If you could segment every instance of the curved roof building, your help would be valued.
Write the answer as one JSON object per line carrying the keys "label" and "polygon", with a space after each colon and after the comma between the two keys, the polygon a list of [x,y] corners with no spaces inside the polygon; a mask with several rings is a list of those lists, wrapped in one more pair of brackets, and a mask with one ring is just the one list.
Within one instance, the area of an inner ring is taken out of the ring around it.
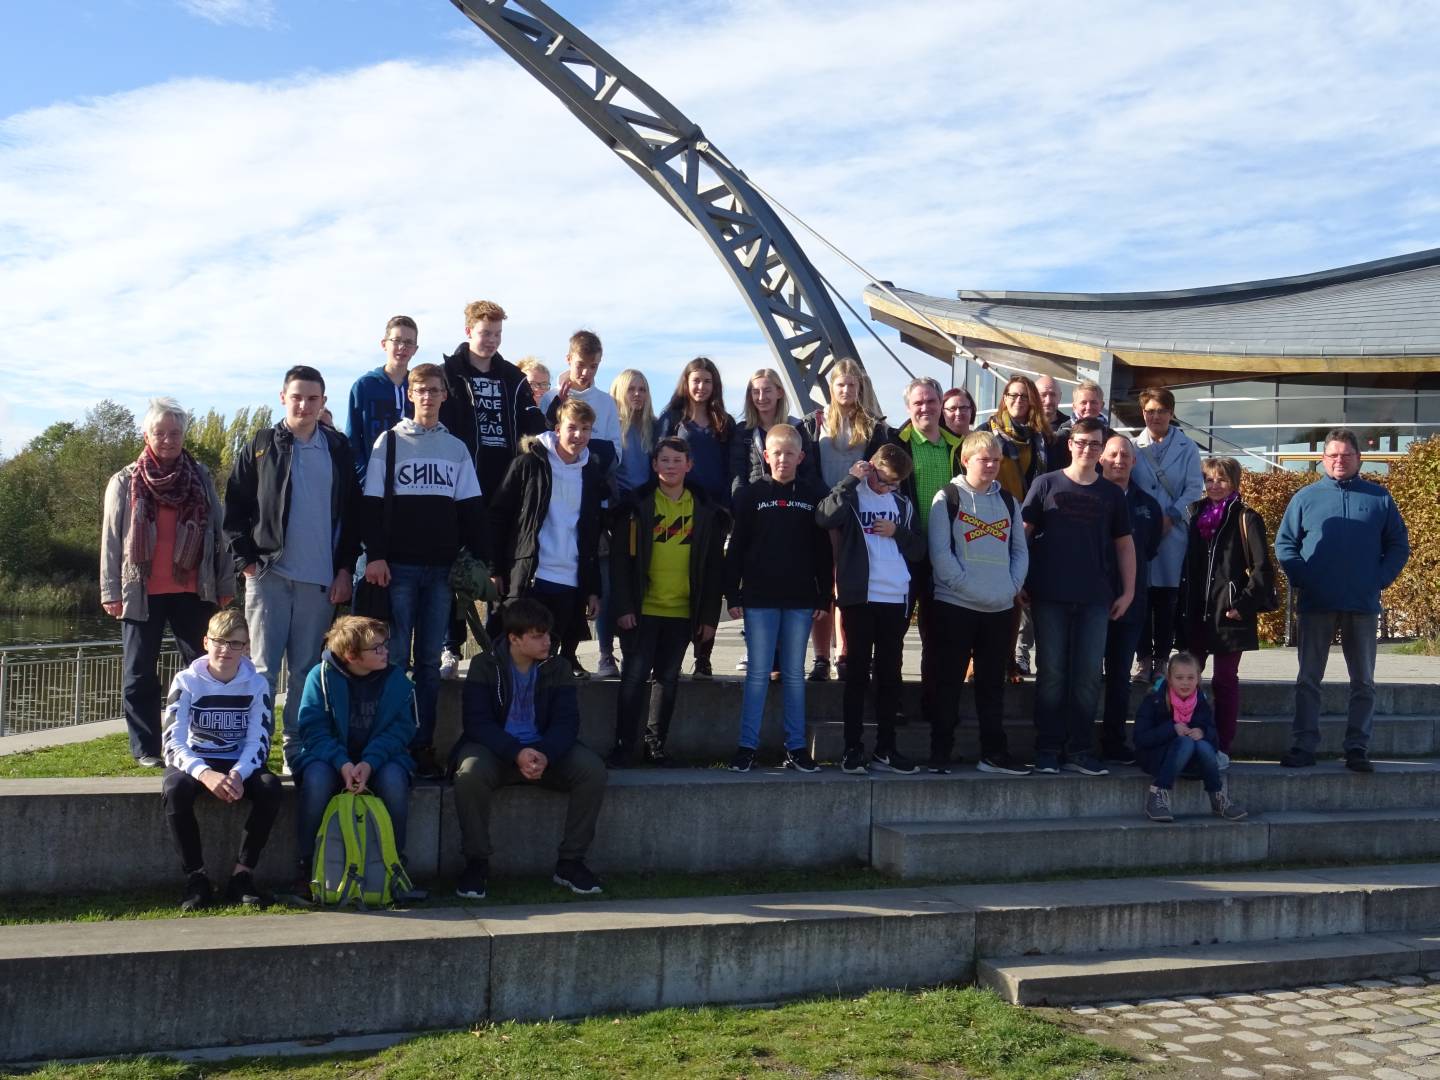
{"label": "curved roof building", "polygon": [[1149,386],[1168,386],[1176,393],[1178,418],[1217,453],[1237,453],[1279,464],[1299,464],[1312,456],[1326,429],[1342,423],[1357,429],[1373,452],[1398,452],[1413,438],[1440,431],[1440,248],[1312,274],[1180,291],[1098,294],[961,290],[954,299],[871,285],[864,296],[874,318],[898,329],[906,342],[954,365],[983,407],[993,406],[996,380],[983,372],[984,365],[1100,381],[1121,422],[1139,424],[1133,396]]}

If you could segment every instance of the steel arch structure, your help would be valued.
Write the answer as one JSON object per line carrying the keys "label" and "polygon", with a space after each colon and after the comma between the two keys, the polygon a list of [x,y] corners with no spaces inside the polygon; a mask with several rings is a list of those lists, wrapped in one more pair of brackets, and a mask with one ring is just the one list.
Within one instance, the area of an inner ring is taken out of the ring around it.
{"label": "steel arch structure", "polygon": [[821,278],[772,206],[682,112],[545,4],[535,0],[452,0],[453,4],[500,47],[563,102],[569,110],[704,236],[730,275],[765,334],[783,372],[801,398],[820,401],[828,399],[827,373],[838,359],[859,358],[852,339]]}

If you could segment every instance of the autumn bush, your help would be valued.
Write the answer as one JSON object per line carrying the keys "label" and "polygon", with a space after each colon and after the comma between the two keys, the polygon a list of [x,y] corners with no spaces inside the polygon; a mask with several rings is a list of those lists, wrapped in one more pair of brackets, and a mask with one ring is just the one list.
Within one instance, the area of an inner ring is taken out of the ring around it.
{"label": "autumn bush", "polygon": [[1279,610],[1262,614],[1259,621],[1259,633],[1262,641],[1283,642],[1285,637],[1285,623],[1289,583],[1274,554],[1274,539],[1288,503],[1295,493],[1318,478],[1318,473],[1284,470],[1274,470],[1264,473],[1245,471],[1242,476],[1241,495],[1245,503],[1257,511],[1264,521],[1271,560],[1276,572],[1276,593],[1279,599]]}

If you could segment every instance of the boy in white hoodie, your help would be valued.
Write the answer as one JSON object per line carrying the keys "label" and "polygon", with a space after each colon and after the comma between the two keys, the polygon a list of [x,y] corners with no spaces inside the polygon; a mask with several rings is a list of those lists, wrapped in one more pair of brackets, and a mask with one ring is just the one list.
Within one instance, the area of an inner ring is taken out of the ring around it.
{"label": "boy in white hoodie", "polygon": [[206,654],[174,676],[164,714],[163,754],[166,766],[162,787],[163,804],[187,880],[181,910],[192,911],[208,905],[214,890],[206,873],[199,830],[193,806],[204,790],[226,804],[249,799],[253,805],[243,831],[239,854],[225,892],[228,902],[255,905],[267,900],[253,882],[253,873],[280,808],[281,783],[266,767],[274,728],[269,684],[248,659],[249,633],[243,612],[226,608],[210,618],[204,642]]}
{"label": "boy in white hoodie", "polygon": [[599,541],[604,478],[601,464],[588,451],[595,412],[585,401],[570,397],[557,408],[555,430],[537,435],[513,462],[489,506],[491,536],[494,544],[493,580],[500,594],[511,598],[529,596],[543,603],[555,619],[550,633],[554,652],[574,629],[577,621],[596,616],[600,590]]}
{"label": "boy in white hoodie", "polygon": [[1024,585],[1029,564],[1028,544],[1013,499],[996,480],[1004,453],[996,435],[973,431],[960,446],[964,471],[935,495],[927,526],[934,593],[931,632],[938,637],[938,652],[947,658],[933,684],[923,688],[923,709],[931,725],[930,772],[949,772],[962,678],[973,658],[975,703],[981,740],[979,771],[1023,775],[1031,770],[1009,756],[1003,725],[1003,691],[1009,660],[1010,627],[1016,598]]}

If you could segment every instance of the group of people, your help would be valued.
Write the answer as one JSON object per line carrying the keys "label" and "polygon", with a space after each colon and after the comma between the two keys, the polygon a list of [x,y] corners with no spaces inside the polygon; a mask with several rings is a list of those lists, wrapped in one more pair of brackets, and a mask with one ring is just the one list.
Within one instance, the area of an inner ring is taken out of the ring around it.
{"label": "group of people", "polygon": [[[669,761],[666,746],[685,652],[694,652],[694,678],[713,678],[711,654],[722,610],[744,623],[745,684],[732,770],[753,767],[768,683],[781,681],[787,770],[817,771],[805,734],[806,645],[814,645],[808,680],[843,678],[844,772],[950,772],[962,681],[973,681],[983,772],[1106,774],[1109,763],[1142,764],[1154,778],[1146,813],[1165,821],[1176,776],[1201,774],[1217,815],[1238,816],[1220,776],[1238,725],[1238,660],[1257,645],[1257,615],[1274,606],[1274,578],[1262,519],[1239,499],[1240,467],[1233,458],[1206,458],[1173,421],[1174,395],[1158,387],[1139,394],[1145,430],[1133,440],[1109,427],[1101,387],[1079,381],[1066,417],[1053,378],[1012,375],[985,425],[969,392],[917,377],[904,388],[905,423],[891,428],[859,363],[843,359],[830,368],[828,405],[793,416],[779,374],[763,368],[747,381],[741,418],[726,412],[719,369],[704,356],[687,363],[658,418],[644,374],[626,369],[606,392],[595,384],[604,349],[592,331],[574,333],[558,380],[537,360],[512,365],[499,354],[505,311],[489,300],[465,308],[465,340],[440,364],[414,364],[419,329],[406,315],[389,320],[381,344],[386,361],[353,384],[343,434],[327,421],[324,376],[303,364],[284,373],[281,421],[238,448],[222,506],[210,474],[183,449],[187,413],[170,398],[151,403],[140,458],[114,476],[107,491],[101,562],[102,603],[123,624],[126,716],[136,759],[165,769],[164,794],[193,908],[211,899],[192,808],[202,786],[224,802],[248,798],[253,807],[227,896],[256,902],[253,871],[278,807],[278,784],[265,768],[281,662],[289,666],[282,745],[300,793],[298,895],[307,896],[315,828],[335,791],[372,789],[387,805],[401,851],[412,778],[453,774],[466,863],[458,893],[483,898],[489,871],[489,798],[503,784],[534,783],[570,794],[554,881],[584,894],[602,889],[585,862],[611,769]],[[1405,527],[1385,489],[1360,479],[1356,436],[1340,428],[1325,438],[1325,478],[1292,500],[1275,548],[1300,597],[1301,666],[1291,767],[1313,764],[1318,737],[1318,684],[1338,625],[1353,683],[1346,765],[1367,771],[1378,597],[1408,557]],[[471,659],[462,694],[463,736],[443,763],[433,747],[440,679],[456,672],[465,625],[455,611],[452,577],[465,559],[490,573],[493,649]],[[577,648],[595,619],[600,676],[620,676],[613,745],[604,760],[578,741]],[[922,718],[930,727],[930,754],[922,766],[896,748],[903,639],[914,621],[921,639]],[[1036,684],[1034,766],[1010,753],[1002,723],[1004,687],[1033,670]],[[167,623],[186,662],[162,710],[156,660]],[[357,587],[386,597],[384,618],[334,614]],[[1155,686],[1125,741],[1131,680]],[[861,738],[872,682],[876,733],[868,753]],[[1213,705],[1198,691],[1201,672],[1211,661]],[[244,612],[227,608],[244,579]],[[1102,738],[1093,738],[1103,683]],[[651,679],[661,698],[649,714]]]}

